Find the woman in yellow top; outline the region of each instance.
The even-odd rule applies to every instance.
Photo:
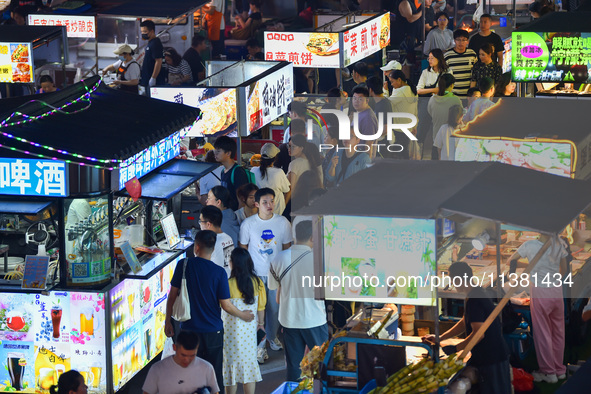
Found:
[[[257,311],[257,319],[247,323],[222,311],[222,317],[224,324],[223,379],[227,394],[235,394],[237,390],[237,384],[241,382],[244,386],[244,394],[254,394],[256,383],[262,380],[259,365],[257,361],[257,330],[264,328],[264,311],[267,299],[264,285],[260,278],[256,276],[252,259],[248,251],[242,248],[237,248],[232,251],[230,262],[231,274],[229,281],[230,297],[232,303],[241,310],[248,310]]]

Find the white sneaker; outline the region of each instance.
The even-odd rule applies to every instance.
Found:
[[[567,379],[566,378],[566,374],[560,374],[562,375],[558,375],[557,378],[559,380]]]
[[[272,341],[269,341],[269,343],[271,350],[278,351],[283,349],[283,347],[281,343],[278,338],[276,338]]]
[[[558,377],[554,374],[546,374],[539,371],[535,371],[531,373],[534,378],[534,381],[537,382],[558,383]]]
[[[269,358],[266,348],[262,347],[263,348],[257,348],[257,360],[259,364],[264,364],[265,360]]]

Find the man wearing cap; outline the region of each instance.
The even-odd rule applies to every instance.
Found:
[[[261,164],[257,167],[253,167],[251,171],[254,175],[256,180],[256,184],[259,188],[263,188],[267,187],[273,189],[275,193],[275,206],[274,213],[278,215],[282,214],[286,206],[284,194],[288,194],[290,191],[290,184],[286,175],[281,168],[275,168],[274,165],[276,157],[280,153],[280,149],[272,143],[267,143],[261,147]]]
[[[112,83],[115,85],[122,91],[138,94],[138,87],[141,71],[139,64],[133,58],[134,51],[129,45],[125,44],[115,50],[114,54],[118,55],[119,59],[118,61],[106,67],[103,71],[104,73],[112,71],[116,71],[117,79]]]

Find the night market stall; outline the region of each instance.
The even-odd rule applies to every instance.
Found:
[[[511,278],[528,274],[537,262],[537,258],[528,263],[520,260],[514,269],[507,261],[506,251],[536,233],[558,234],[590,204],[589,194],[591,187],[589,183],[498,163],[471,163],[416,161],[382,161],[344,181],[338,188],[331,190],[295,215],[318,216],[314,232],[315,245],[324,245],[314,249],[315,278],[342,278],[338,286],[320,286],[318,296],[327,299],[429,306],[433,317],[434,334],[439,336],[439,297],[454,297],[453,291],[426,279],[444,275],[452,261],[466,261],[483,281],[483,287],[503,288],[506,294],[493,314],[491,322],[514,292],[524,290],[512,283]],[[387,339],[372,339],[368,331],[375,322],[355,326],[345,337],[335,339],[328,345],[324,363],[327,367],[324,376],[329,388],[337,385],[342,392],[357,392],[366,382],[361,380],[361,370],[372,362],[359,359],[361,342],[385,346]],[[345,352],[345,358],[357,361],[357,371],[337,369],[331,358],[333,348],[343,342],[358,343]],[[407,351],[389,359],[392,364],[416,362],[421,358],[412,359]],[[363,284],[345,281],[345,277],[360,277],[364,275],[377,278],[377,283],[358,281]],[[402,335],[397,341],[417,344],[421,339]],[[494,250],[495,254],[488,258],[479,253],[485,250]],[[378,361],[377,366],[384,366],[388,374],[396,373]],[[568,287],[572,277],[565,276],[564,286]],[[412,283],[411,276],[425,280]],[[438,387],[447,381],[435,379]],[[397,278],[394,286],[387,278]],[[508,240],[512,232],[517,239]],[[377,181],[388,178],[389,183]],[[491,272],[482,272],[483,266]],[[445,219],[454,224],[445,224]],[[391,345],[402,345],[391,341]]]
[[[171,199],[218,165],[174,159],[180,152],[180,144],[185,128],[193,125],[200,115],[199,109],[132,95],[108,88],[97,76],[57,92],[35,97],[23,104],[21,98],[1,100],[0,120],[0,236],[2,253],[7,257],[0,282],[0,357],[5,368],[0,368],[1,390],[21,392],[46,392],[62,373],[74,367],[82,373],[91,392],[110,393],[117,391],[163,349],[165,307],[171,277],[177,262],[191,252],[191,243],[180,238]]]
[[[206,73],[208,77],[196,87],[151,87],[151,97],[161,100],[180,103],[193,107],[198,107],[203,113],[203,118],[188,130],[187,136],[215,138],[224,135],[238,138],[238,157],[241,157],[242,138],[247,136],[287,113],[287,106],[293,99],[294,92],[293,75],[293,65],[287,62],[227,61],[208,62]]]
[[[535,82],[539,89],[535,96],[558,98],[562,97],[577,98],[591,98],[591,75],[588,70],[591,65],[591,27],[589,23],[591,12],[555,12],[546,15],[520,28],[512,33],[513,44],[512,59],[512,80],[516,82]]]
[[[58,64],[62,70],[68,62],[68,48],[65,31],[62,27],[0,25],[0,82],[10,84],[27,84],[26,88],[31,87],[25,91],[15,91],[15,87],[5,86],[0,90],[4,98],[33,93],[35,89],[33,83],[37,82],[35,78],[35,70],[46,64]]]

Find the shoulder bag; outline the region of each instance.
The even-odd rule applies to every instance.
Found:
[[[173,305],[172,318],[179,322],[183,322],[191,319],[190,303],[187,289],[186,278],[185,273],[188,259],[184,259],[183,268],[183,272],[181,285],[178,296]]]

